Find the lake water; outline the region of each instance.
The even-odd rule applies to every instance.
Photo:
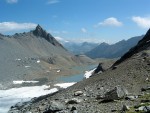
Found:
[[[97,65],[90,65],[88,66],[82,66],[74,67],[72,68],[76,70],[83,71],[79,74],[77,74],[68,76],[64,76],[59,78],[58,81],[67,82],[78,82],[82,80],[83,80],[85,72],[86,71],[91,70],[97,67]]]
[[[32,86],[28,87],[14,88],[6,90],[0,90],[0,113],[7,113],[7,112],[11,106],[16,104],[17,102],[21,102],[28,101],[32,98],[34,97],[38,97],[42,95],[44,95],[58,91],[58,89],[57,88],[53,88],[50,90],[44,90],[50,86],[46,86],[44,85],[42,86]],[[96,65],[91,65],[87,66],[83,66],[75,67],[71,67],[75,70],[79,70],[81,73],[79,74],[67,76],[60,77],[58,81],[63,83],[64,84],[59,83],[54,85],[55,86],[59,86],[65,88],[69,86],[71,84],[73,85],[75,82],[79,82],[79,81],[83,80],[85,71],[91,70],[96,67],[98,66]],[[71,83],[72,81],[74,83]]]

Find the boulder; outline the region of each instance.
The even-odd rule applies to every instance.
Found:
[[[127,111],[131,108],[128,107],[130,106],[124,105],[123,104],[122,111]]]
[[[141,91],[146,91],[150,90],[150,87],[145,87],[141,88]]]
[[[149,106],[145,106],[143,110],[143,111],[148,113],[149,111],[150,113],[150,104]]]
[[[75,93],[74,91],[74,96],[79,96],[83,94],[83,92],[81,91],[76,91]]]
[[[73,110],[73,112],[71,113],[78,113],[77,110]]]
[[[95,69],[94,74],[100,73],[105,71],[104,70],[102,66],[102,63],[99,63],[98,67]]]
[[[125,99],[128,100],[134,100],[138,98],[138,96],[126,96]]]
[[[82,99],[75,98],[71,98],[73,99],[67,101],[67,104],[77,104],[83,101]]]
[[[45,113],[53,112],[60,111],[66,108],[65,105],[60,102],[56,101],[51,101],[47,111]]]
[[[119,86],[117,86],[112,90],[111,90],[106,93],[105,92],[104,99],[105,100],[116,100],[126,97],[128,95],[128,91],[123,87]]]

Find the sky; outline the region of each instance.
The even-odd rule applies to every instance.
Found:
[[[22,32],[32,30],[39,24],[44,29],[51,34],[60,41],[65,41],[65,42],[69,41],[80,42],[91,42],[102,43],[100,42],[114,43],[123,39],[128,39],[135,36],[139,36],[145,34],[150,27],[150,10],[149,6],[150,4],[150,0],[0,0],[0,33],[9,35],[13,34],[17,32]]]

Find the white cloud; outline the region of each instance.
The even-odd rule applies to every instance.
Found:
[[[30,23],[23,23],[9,22],[1,22],[0,25],[0,32],[7,32],[14,31],[23,30],[32,29],[36,27],[37,25],[38,24]]]
[[[61,2],[58,0],[48,0],[47,4],[55,4]]]
[[[55,37],[56,40],[60,41],[64,40],[64,39],[58,36]]]
[[[69,41],[62,38],[63,37],[56,36],[55,39],[63,43],[64,42],[69,42]]]
[[[123,23],[117,20],[119,19],[112,17],[105,19],[104,21],[99,23],[96,25],[95,26],[95,27],[104,26],[114,26],[119,27],[123,25]]]
[[[132,22],[133,20],[139,27],[144,28],[150,28],[150,17],[143,17],[137,16],[133,16],[132,18]]]
[[[87,33],[87,30],[85,28],[81,28],[81,30],[83,33]]]
[[[17,3],[19,1],[17,0],[6,0],[8,2],[6,3],[14,4],[12,3]]]

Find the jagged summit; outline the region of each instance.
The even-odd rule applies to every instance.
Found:
[[[139,41],[137,45],[132,48],[126,53],[117,61],[115,62],[113,66],[117,65],[129,58],[135,54],[144,50],[150,49],[150,29],[149,29],[143,38]]]
[[[34,31],[33,30],[34,35],[42,37],[46,37],[51,34],[48,33],[38,24]],[[51,35],[51,37],[52,37],[52,36]]]
[[[46,30],[45,30],[38,24],[36,28],[34,28],[36,29],[32,31],[35,36],[44,38],[49,42],[55,46],[59,46],[63,48],[64,48],[51,34],[46,32]]]

